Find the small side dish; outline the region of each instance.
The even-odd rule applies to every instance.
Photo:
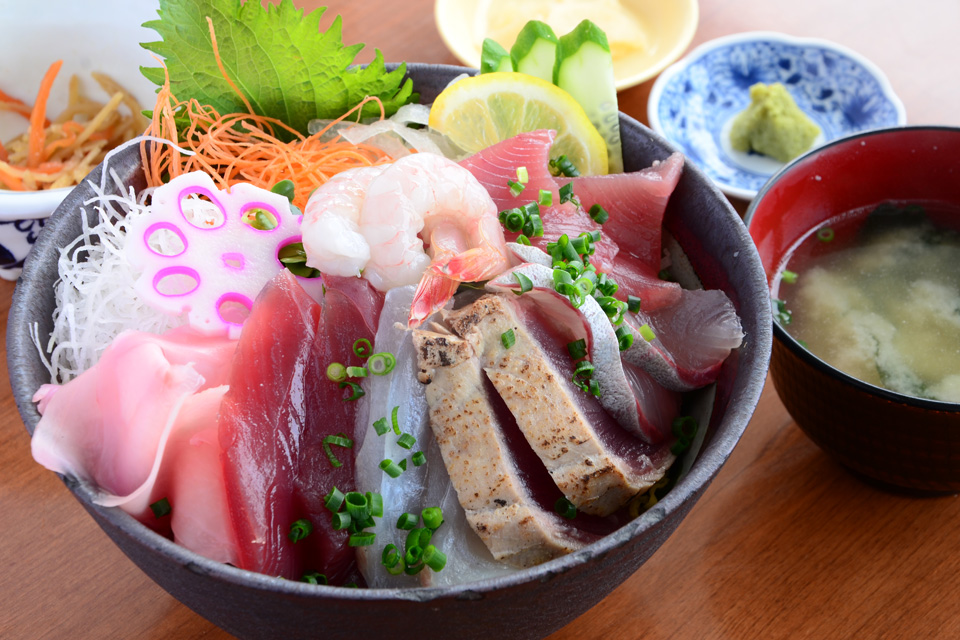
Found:
[[[654,83],[648,103],[648,114],[651,127],[676,145],[728,195],[748,200],[753,198],[766,181],[784,165],[781,160],[769,156],[735,150],[729,139],[734,120],[751,102],[750,87],[758,83],[782,83],[798,107],[822,132],[813,142],[814,147],[834,139],[861,131],[906,124],[904,107],[880,69],[855,52],[838,44],[819,39],[794,37],[772,32],[749,32],[719,38],[701,45],[683,59],[665,70]]]

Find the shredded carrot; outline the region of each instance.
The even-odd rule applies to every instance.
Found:
[[[35,104],[31,106],[0,91],[0,110],[18,112],[30,121],[26,132],[0,146],[0,189],[28,190],[57,188],[75,185],[101,161],[108,150],[135,136],[148,125],[135,99],[113,80],[101,74],[93,74],[98,83],[111,96],[107,102],[100,103],[85,96],[76,77],[71,77],[67,108],[52,122],[47,118],[47,108],[52,86],[62,64],[58,61],[49,68],[41,83]],[[129,115],[120,113],[121,103],[129,111]]]
[[[380,106],[381,120],[384,116],[382,102],[370,96],[319,132],[307,137],[277,119],[255,114],[249,102],[226,73],[219,55],[212,23],[208,19],[215,58],[224,77],[242,99],[250,113],[219,114],[212,106],[200,104],[197,100],[179,101],[172,94],[168,74],[160,90],[147,135],[172,141],[194,155],[181,154],[177,148],[146,139],[141,144],[141,155],[149,186],[157,186],[184,173],[201,170],[209,174],[223,189],[243,181],[267,189],[287,178],[295,184],[294,205],[303,209],[311,192],[337,173],[352,168],[381,164],[393,160],[384,151],[371,145],[351,143],[329,133],[335,125],[360,113],[367,103],[374,102]],[[290,142],[283,142],[275,135],[281,130],[295,138]],[[177,121],[184,123],[178,130]]]
[[[63,60],[58,60],[51,65],[43,77],[34,107],[30,117],[30,128],[28,149],[27,166],[31,168],[36,167],[42,161],[45,140],[46,104],[56,76],[63,64]]]

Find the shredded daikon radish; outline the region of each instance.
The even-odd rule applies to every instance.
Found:
[[[76,239],[61,250],[58,262],[59,279],[55,286],[56,309],[53,316],[54,327],[44,348],[37,328],[31,332],[50,371],[52,383],[65,383],[96,363],[104,350],[120,332],[131,329],[157,333],[185,324],[184,317],[172,317],[147,305],[135,294],[134,285],[140,273],[127,262],[124,253],[126,231],[131,221],[145,214],[149,207],[145,203],[151,190],[136,194],[132,187],[125,186],[113,170],[107,169],[100,185],[87,181],[96,195],[84,203],[81,216],[82,232]],[[98,215],[98,221],[93,227],[88,223],[87,208],[93,206]],[[108,194],[108,184],[111,180],[121,194]],[[164,247],[155,247],[163,253]]]

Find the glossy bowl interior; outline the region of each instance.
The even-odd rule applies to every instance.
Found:
[[[844,465],[881,483],[918,491],[960,492],[960,404],[916,398],[871,385],[843,373],[806,350],[779,325],[775,323],[771,373],[776,389],[791,415],[812,440]],[[790,248],[810,229],[843,212],[877,205],[885,201],[940,202],[960,207],[960,127],[906,127],[881,130],[847,137],[805,155],[783,169],[760,192],[747,211],[746,222],[760,254],[768,282],[772,284]]]
[[[651,2],[647,0],[621,0],[620,4],[638,18],[648,39],[646,46],[617,57],[614,62],[614,76],[617,90],[624,90],[651,79],[682,55],[693,39],[699,19],[699,0],[671,0],[667,2]],[[482,41],[488,34],[482,30],[487,21],[482,13],[478,14],[478,9],[490,8],[491,4],[488,0],[435,0],[435,18],[438,30],[447,47],[463,64],[475,68],[480,68]],[[508,51],[512,43],[500,42]]]
[[[356,624],[361,620],[366,638],[421,638],[426,631],[437,638],[539,638],[547,635],[589,609],[636,570],[674,530],[718,472],[739,439],[756,406],[766,376],[771,338],[771,321],[762,266],[741,220],[723,197],[700,172],[688,165],[666,211],[665,225],[679,239],[708,288],[724,288],[736,306],[746,334],[745,344],[726,361],[718,383],[714,412],[704,447],[688,474],[654,508],[616,532],[575,553],[505,577],[456,587],[406,590],[382,589],[346,589],[280,580],[207,560],[152,532],[121,511],[93,505],[91,489],[67,478],[65,483],[103,529],[137,565],[180,601],[221,627],[242,638],[357,637]],[[40,335],[49,333],[54,305],[52,286],[57,277],[56,254],[80,232],[80,205],[90,193],[86,185],[71,193],[49,222],[28,261],[14,298],[8,325],[8,366],[17,404],[29,432],[40,419],[30,398],[40,384],[48,381],[27,327],[38,322]],[[674,150],[663,140],[629,117],[620,115],[627,170],[637,170],[666,157]],[[463,71],[460,67],[409,65],[409,72],[424,103],[432,100],[448,81]],[[128,183],[138,187],[144,184],[138,153],[124,152],[110,165]],[[100,168],[90,178],[99,182]]]

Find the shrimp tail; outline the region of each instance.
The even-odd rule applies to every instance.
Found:
[[[445,260],[439,261],[434,261],[429,270],[439,275],[443,275],[461,282],[476,282],[490,279],[506,270],[510,266],[508,260],[496,249],[489,247],[477,247],[455,255]]]
[[[428,268],[423,275],[414,296],[411,306],[408,321],[408,327],[412,329],[417,327],[430,316],[444,306],[455,294],[460,282],[445,275],[437,273]]]

